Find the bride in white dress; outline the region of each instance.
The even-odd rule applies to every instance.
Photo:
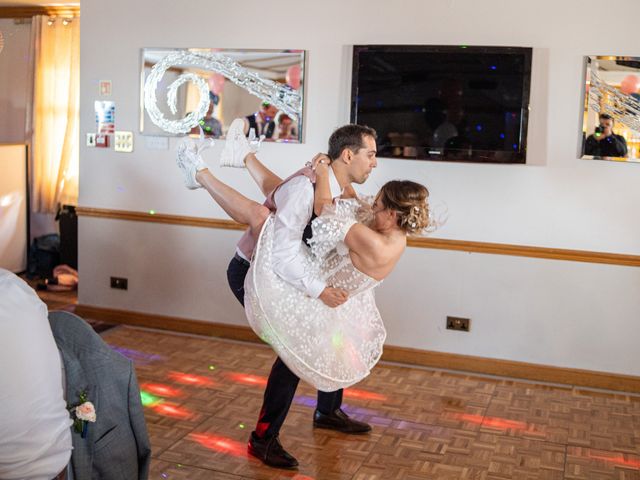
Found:
[[[332,200],[329,186],[328,173],[329,158],[318,154],[313,162],[316,178],[314,212],[320,215],[311,222],[313,234],[309,241],[310,247],[301,242],[307,268],[328,285],[346,291],[349,298],[346,303],[333,308],[299,290],[278,276],[272,265],[274,216],[266,207],[245,197],[213,176],[194,148],[183,146],[178,153],[178,164],[185,175],[185,182],[190,189],[202,185],[235,221],[248,224],[255,233],[258,240],[245,282],[245,309],[249,323],[258,336],[270,345],[291,371],[320,390],[329,392],[348,387],[365,378],[381,356],[386,332],[375,302],[374,289],[392,270],[406,247],[406,234],[424,231],[429,225],[428,191],[424,186],[410,181],[390,181],[383,186],[372,203],[356,198]],[[262,165],[250,152],[244,161],[258,167],[274,188],[282,181]]]

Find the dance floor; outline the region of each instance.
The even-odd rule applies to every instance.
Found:
[[[591,391],[386,364],[379,364],[365,381],[345,391],[345,411],[373,425],[372,434],[352,437],[332,431],[313,429],[311,420],[315,402],[315,391],[301,383],[281,435],[282,444],[299,459],[300,467],[296,473],[269,468],[246,454],[246,441],[255,421],[274,354],[267,346],[120,326],[104,332],[103,337],[111,346],[135,361],[153,451],[152,478],[181,479],[359,479],[640,479],[640,396]]]
[[[246,442],[260,408],[264,385],[275,355],[267,346],[120,326],[100,325],[104,340],[135,363],[153,452],[151,479],[227,480],[256,479],[334,480],[502,479],[640,479],[640,396],[595,391],[380,363],[363,382],[345,391],[345,410],[355,418],[369,422],[373,427],[371,435],[351,436],[311,427],[316,392],[302,382],[280,436],[283,444],[300,461],[300,469],[291,472],[270,468],[246,454]],[[73,309],[74,297],[49,295],[42,299],[52,308]]]

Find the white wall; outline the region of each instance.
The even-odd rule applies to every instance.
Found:
[[[640,55],[636,34],[640,5],[634,0],[619,1],[614,34],[601,35],[604,24],[595,13],[602,4],[597,1],[410,0],[400,2],[331,0],[303,5],[277,0],[264,9],[264,2],[216,3],[194,0],[185,9],[168,0],[109,1],[82,5],[81,94],[81,136],[95,129],[93,107],[100,80],[112,79],[116,113],[116,129],[136,131],[134,154],[81,148],[80,206],[225,218],[203,191],[186,191],[174,163],[175,138],[168,151],[148,150],[138,131],[140,47],[298,48],[309,51],[306,90],[305,145],[264,144],[260,156],[270,168],[283,175],[297,168],[317,151],[325,150],[330,131],[349,120],[350,48],[353,44],[451,44],[527,46],[534,47],[528,165],[481,165],[383,159],[362,192],[372,193],[389,178],[409,178],[426,183],[436,206],[447,206],[449,221],[434,235],[445,238],[634,254],[640,254],[640,224],[636,208],[640,203],[640,164],[577,160],[581,120],[582,57],[591,54]],[[409,248],[396,270],[379,289],[378,298],[389,332],[389,344],[432,350],[640,375],[640,356],[635,344],[640,336],[640,269],[634,268]],[[224,270],[240,232],[81,218],[79,235],[80,303],[235,324],[245,324],[242,311],[228,290]],[[249,196],[260,198],[244,171],[213,171]],[[472,332],[465,334],[443,330],[446,314],[472,317]],[[128,292],[109,290],[108,276],[128,276]],[[223,141],[206,155],[212,163],[220,152]]]
[[[28,76],[29,72],[28,64],[30,41],[30,23],[15,24],[13,19],[0,18],[0,29],[4,37],[4,47],[0,53],[0,143],[25,143],[25,116],[26,112]]]

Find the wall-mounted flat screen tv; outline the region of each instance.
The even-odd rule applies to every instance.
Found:
[[[525,163],[532,48],[510,47],[383,45],[354,46],[353,62],[351,122],[372,127],[378,132],[378,155],[383,157],[490,163]]]

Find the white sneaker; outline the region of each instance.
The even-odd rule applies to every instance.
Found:
[[[202,185],[196,181],[196,175],[197,171],[208,168],[199,153],[198,146],[193,139],[187,138],[178,145],[177,152],[176,163],[183,173],[185,186],[189,189],[195,189],[202,188]]]
[[[225,167],[245,168],[245,157],[250,153],[255,153],[258,148],[252,149],[244,133],[244,120],[240,118],[236,118],[231,124],[226,136],[226,141],[220,159],[220,166]]]

